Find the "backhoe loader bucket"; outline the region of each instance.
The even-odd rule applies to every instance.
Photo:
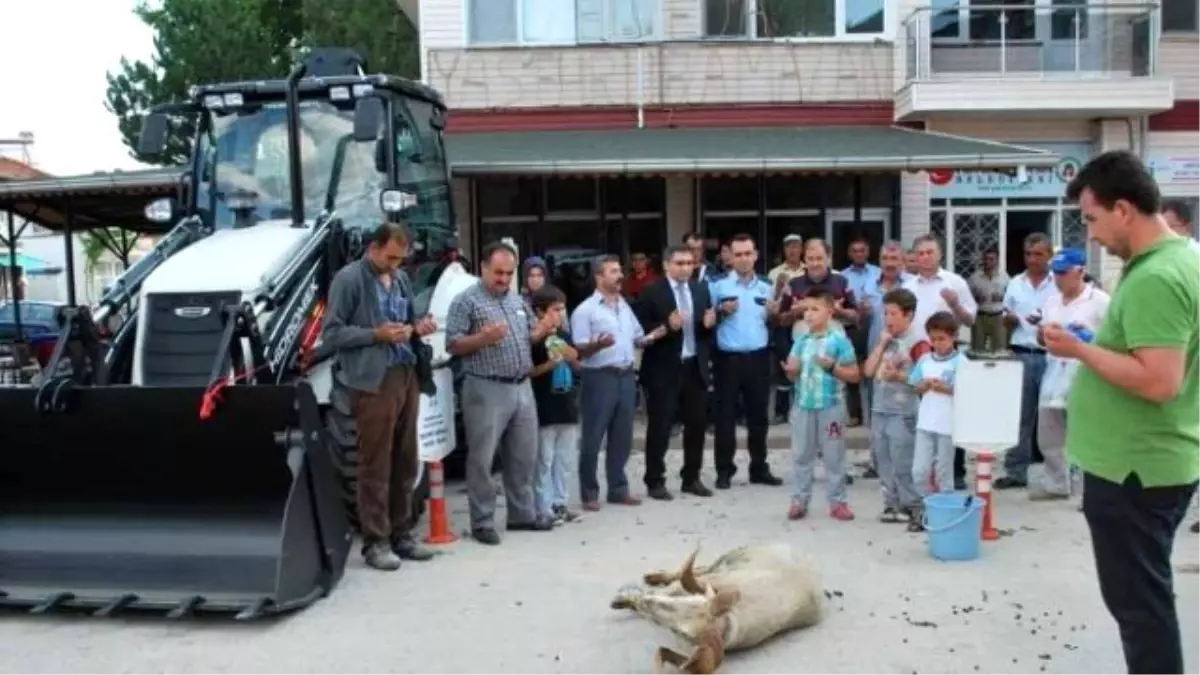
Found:
[[[282,386],[232,386],[223,390],[213,416],[201,421],[199,411],[205,390],[194,387],[83,387],[66,392],[67,410],[48,414],[35,411],[36,389],[0,388],[0,604],[40,613],[58,609],[84,609],[105,616],[126,608],[162,611],[175,618],[194,613],[235,613],[241,620],[298,609],[328,594],[343,574],[351,539],[314,397],[308,384]]]

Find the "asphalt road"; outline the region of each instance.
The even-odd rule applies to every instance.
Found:
[[[806,547],[822,563],[828,590],[837,591],[825,621],[815,628],[776,639],[754,651],[728,657],[721,672],[796,673],[861,672],[932,673],[1125,672],[1116,629],[1101,604],[1085,526],[1073,503],[1031,504],[1021,494],[999,493],[997,516],[1007,536],[986,545],[979,561],[943,564],[930,558],[923,537],[877,521],[878,482],[857,480],[850,494],[859,519],[845,524],[827,517],[819,486],[812,517],[797,524],[785,521],[789,489],[748,486],[743,471],[732,490],[707,500],[691,497],[633,507],[611,507],[550,533],[513,533],[497,548],[486,548],[468,540],[448,546],[436,560],[389,574],[365,569],[356,553],[344,580],[332,596],[300,613],[272,622],[247,625],[221,621],[171,622],[166,620],[7,616],[0,619],[4,647],[0,670],[7,672],[360,672],[651,673],[653,651],[659,644],[684,649],[672,635],[636,617],[607,608],[616,590],[652,568],[676,567],[695,545],[702,544],[702,561],[739,544],[785,539]],[[1188,672],[1198,672],[1198,585],[1195,573],[1176,574]],[[1181,531],[1176,562],[1197,562],[1197,536]],[[457,530],[466,528],[464,495],[452,484],[452,517]],[[776,472],[787,477],[787,452],[774,452]],[[635,458],[630,475],[640,479],[640,458]]]

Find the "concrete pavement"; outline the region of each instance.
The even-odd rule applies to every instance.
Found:
[[[9,616],[0,619],[5,651],[0,667],[5,672],[352,672],[649,673],[655,646],[683,647],[672,635],[648,622],[607,608],[616,590],[652,568],[675,567],[699,543],[703,561],[739,544],[785,539],[803,545],[823,564],[828,589],[837,591],[825,622],[814,629],[781,637],[751,652],[728,656],[721,672],[1123,673],[1118,632],[1101,603],[1085,524],[1073,503],[1030,503],[1021,493],[999,492],[997,518],[1007,537],[984,546],[982,559],[965,563],[939,563],[928,556],[925,538],[877,521],[878,482],[859,479],[849,490],[858,519],[844,524],[827,517],[819,484],[810,519],[790,524],[784,517],[790,487],[747,486],[743,469],[731,490],[706,500],[692,497],[634,507],[613,506],[549,533],[513,533],[496,549],[465,540],[447,547],[435,561],[389,574],[365,569],[356,553],[341,585],[331,597],[298,614],[272,622],[246,625],[222,621],[171,622],[166,620]],[[1198,585],[1195,573],[1175,577],[1189,672],[1198,672]],[[1183,531],[1176,558],[1179,563],[1197,562],[1197,537]],[[457,530],[467,528],[464,497],[452,488],[452,519]],[[791,479],[787,452],[771,453],[777,474]],[[640,485],[640,455],[631,462],[630,478]],[[677,475],[679,456],[672,452],[671,476]]]

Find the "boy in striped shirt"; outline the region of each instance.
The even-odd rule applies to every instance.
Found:
[[[794,402],[791,415],[793,464],[795,489],[788,515],[793,521],[806,517],[818,452],[823,457],[827,497],[832,518],[844,521],[852,520],[855,516],[846,503],[846,468],[843,433],[846,417],[844,401],[844,383],[858,382],[860,374],[853,345],[842,330],[831,330],[836,300],[829,291],[822,288],[808,290],[802,299],[808,332],[797,337],[783,369],[794,384]]]

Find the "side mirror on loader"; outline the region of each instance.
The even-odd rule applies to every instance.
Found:
[[[355,142],[364,142],[375,141],[378,137],[384,114],[384,108],[382,100],[374,96],[369,96],[357,99],[355,107],[353,135]]]
[[[153,157],[161,155],[165,148],[167,142],[169,130],[169,121],[167,115],[160,113],[151,113],[143,119],[138,145],[138,154],[147,157]]]

